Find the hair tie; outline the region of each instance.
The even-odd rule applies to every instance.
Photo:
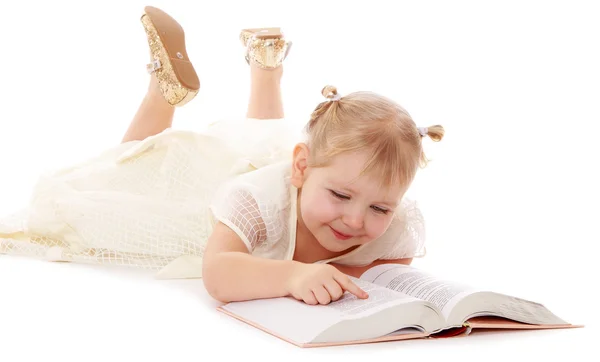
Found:
[[[331,101],[339,101],[341,99],[341,95],[340,94],[336,94],[334,95],[332,95],[334,96],[328,99]]]
[[[418,127],[418,130],[421,136],[424,137],[428,135],[428,128],[426,127]]]

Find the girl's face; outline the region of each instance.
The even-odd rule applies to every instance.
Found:
[[[366,154],[360,153],[337,155],[329,166],[320,168],[302,168],[301,151],[295,156],[292,181],[296,187],[301,188],[299,204],[299,223],[310,232],[322,247],[331,252],[340,252],[356,246],[368,243],[380,237],[388,228],[393,218],[395,210],[405,192],[404,188],[399,185],[388,188],[380,188],[378,180],[370,175],[360,175],[366,160]]]

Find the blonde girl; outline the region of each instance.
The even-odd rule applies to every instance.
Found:
[[[201,84],[186,50],[184,32],[176,20],[158,8],[146,7],[141,19],[152,55],[147,69],[151,76],[148,90],[121,143],[78,165],[41,175],[27,208],[0,220],[0,253],[40,258],[44,260],[126,266],[155,270],[160,278],[202,278],[209,295],[222,302],[289,296],[310,304],[326,304],[339,299],[346,291],[361,299],[369,296],[350,279],[376,263],[410,263],[413,258],[424,256],[424,225],[418,207],[404,197],[419,167],[425,164],[422,141],[426,137],[439,142],[444,134],[442,126],[419,128],[404,109],[386,97],[366,91],[341,95],[333,85],[323,88],[324,101],[317,106],[307,123],[305,138],[296,142],[285,121],[280,88],[283,64],[291,45],[278,28],[244,29],[240,35],[251,76],[251,93],[245,120],[232,124],[217,122],[201,132],[182,131],[171,128],[175,109],[193,100]]]

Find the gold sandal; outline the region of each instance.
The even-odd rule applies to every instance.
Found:
[[[147,65],[147,71],[156,75],[161,92],[168,103],[174,106],[183,106],[195,97],[200,87],[200,82],[196,72],[188,56],[185,45],[185,35],[183,29],[177,21],[163,11],[155,7],[147,6],[141,18],[147,37],[153,61]]]
[[[273,28],[265,28],[243,29],[240,34],[240,40],[242,45],[246,47],[246,51],[245,58],[248,64],[253,63],[264,69],[273,69],[279,67],[287,57],[291,48],[292,42],[285,40],[280,28],[275,27]]]

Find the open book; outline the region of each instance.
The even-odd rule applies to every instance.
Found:
[[[286,341],[301,347],[313,347],[421,338],[438,338],[469,334],[475,328],[528,329],[569,328],[577,327],[556,316],[541,304],[444,280],[410,266],[395,264],[383,264],[371,268],[358,278],[352,279],[369,294],[369,299],[359,299],[348,292],[339,300],[326,305],[310,305],[290,297],[265,299],[229,303],[221,306],[218,310]]]

